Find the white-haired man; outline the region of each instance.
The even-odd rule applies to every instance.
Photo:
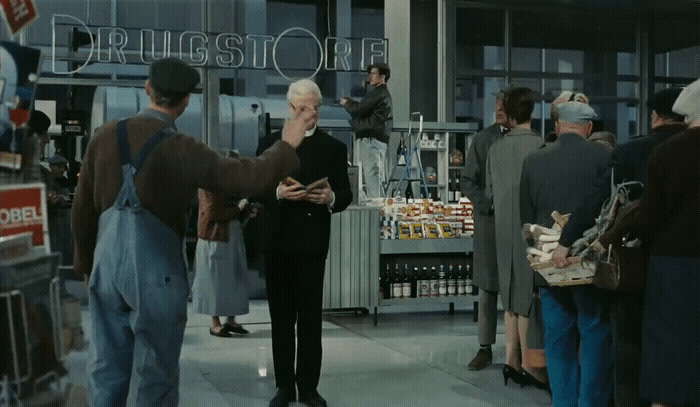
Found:
[[[270,403],[270,407],[283,407],[296,399],[296,388],[299,392],[299,400],[310,406],[326,406],[326,402],[317,392],[321,363],[321,315],[324,269],[329,243],[331,213],[344,210],[353,200],[347,173],[347,150],[346,145],[316,127],[322,99],[318,86],[312,80],[304,79],[290,84],[287,96],[290,114],[294,117],[299,109],[315,111],[315,120],[307,126],[306,137],[297,150],[301,163],[300,170],[294,177],[280,182],[276,193],[261,198],[269,220],[265,256],[265,269],[267,291],[271,320],[273,359],[278,391]],[[260,141],[259,153],[280,139],[281,133],[276,132]],[[295,350],[295,323],[297,328]],[[318,188],[309,187],[313,182]]]

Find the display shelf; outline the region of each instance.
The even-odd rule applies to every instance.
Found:
[[[380,254],[420,254],[451,253],[470,253],[473,249],[473,239],[469,237],[467,238],[426,239],[408,239],[404,240],[398,239],[390,239],[380,240]]]
[[[429,297],[404,298],[388,299],[379,299],[379,306],[402,305],[409,305],[407,304],[416,305],[443,304],[449,304],[451,303],[459,305],[471,305],[474,301],[474,296],[471,294],[468,295],[460,296]]]

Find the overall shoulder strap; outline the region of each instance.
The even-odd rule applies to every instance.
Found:
[[[175,133],[174,129],[169,126],[164,126],[148,139],[138,152],[135,158],[133,165],[135,170],[134,175],[136,175],[141,167],[146,158],[150,153],[161,141]]]

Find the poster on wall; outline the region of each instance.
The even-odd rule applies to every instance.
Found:
[[[25,135],[25,125],[28,121],[31,107],[34,99],[41,53],[38,49],[24,46],[11,42],[0,42],[0,158],[0,166],[15,169],[21,164]]]
[[[45,186],[42,182],[26,184],[0,185],[0,236],[8,236],[26,232],[32,232],[32,242],[34,247],[45,247],[47,254],[50,250]]]
[[[36,19],[38,15],[33,0],[0,0],[7,25],[12,34],[15,35],[29,25],[32,21]]]

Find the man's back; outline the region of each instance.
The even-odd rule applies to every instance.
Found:
[[[560,135],[558,141],[535,152],[525,159],[521,181],[521,219],[523,223],[535,223],[547,226],[552,224],[551,214],[555,209],[562,213],[569,213],[577,208],[594,187],[596,182],[609,167],[611,151],[601,144],[591,143],[574,133]]]
[[[230,195],[248,196],[261,193],[267,188],[273,188],[277,181],[298,165],[298,159],[292,147],[286,143],[278,143],[272,150],[278,159],[270,161],[270,154],[254,159],[235,160],[223,158],[202,143],[179,132],[160,142],[147,157],[135,178],[136,191],[142,205],[182,237],[187,214],[186,209],[191,205],[198,187]],[[76,240],[75,272],[85,274],[90,274],[92,253],[97,233],[99,215],[113,205],[122,184],[122,178],[116,138],[116,122],[109,122],[99,129],[91,141],[86,152],[72,211],[81,215],[72,217],[72,227]],[[166,124],[161,120],[140,115],[130,119],[127,128],[130,151],[132,159],[148,139]]]

